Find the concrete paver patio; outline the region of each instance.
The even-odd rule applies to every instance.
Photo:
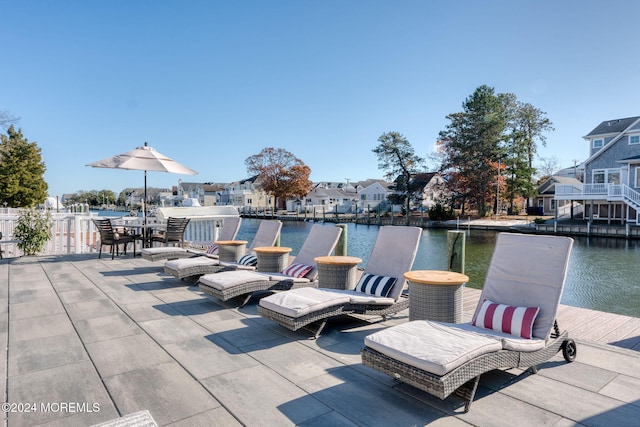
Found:
[[[640,352],[592,342],[573,336],[578,342],[578,358],[568,365],[560,355],[541,366],[536,376],[516,370],[497,371],[484,375],[476,399],[468,413],[462,413],[463,404],[454,397],[442,401],[362,365],[359,352],[366,334],[408,320],[407,312],[389,320],[342,318],[330,323],[319,340],[310,340],[308,331],[291,332],[257,315],[255,301],[240,309],[236,300],[226,303],[206,297],[193,287],[162,273],[162,264],[126,257],[99,260],[95,254],[82,255],[16,258],[0,260],[0,336],[8,350],[2,353],[3,396],[6,426],[87,426],[146,409],[159,425],[192,426],[260,425],[343,426],[444,426],[637,425],[640,418]]]

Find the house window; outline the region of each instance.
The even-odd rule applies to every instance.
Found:
[[[601,184],[605,182],[605,171],[603,170],[594,170],[593,173],[593,183],[596,184]]]
[[[640,188],[640,167],[639,167],[635,169],[636,176],[635,177],[635,186],[636,188]]]
[[[593,183],[596,184],[604,184],[604,183],[616,185],[620,185],[620,169],[599,169],[593,171]]]
[[[594,139],[593,142],[593,148],[601,148],[603,145],[603,139]]]
[[[629,138],[629,144],[631,145],[636,144],[640,144],[640,135],[631,135]]]

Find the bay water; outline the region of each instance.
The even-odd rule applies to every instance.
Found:
[[[640,241],[615,238],[587,237],[576,236],[562,300],[563,304],[636,317],[640,317]],[[469,230],[466,235],[465,273],[470,277],[468,286],[481,289],[494,250],[497,232],[482,230]],[[426,269],[447,270],[447,229],[424,229],[422,235],[413,270]],[[355,256],[363,259],[361,267],[365,266],[378,233],[378,226],[348,223],[347,228],[348,240],[347,249],[348,255]],[[281,246],[291,247],[294,256],[302,245],[313,223],[309,222],[284,221],[281,235]],[[260,220],[244,218],[237,238],[251,241],[257,229]],[[333,223],[324,226],[335,226]]]

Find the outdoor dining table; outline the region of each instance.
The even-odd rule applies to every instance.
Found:
[[[143,243],[143,247],[151,247],[152,243],[151,237],[155,231],[161,231],[166,230],[166,225],[161,223],[148,223],[128,222],[130,223],[118,224],[114,224],[115,227],[123,227],[129,229],[135,230],[135,235],[141,239]]]

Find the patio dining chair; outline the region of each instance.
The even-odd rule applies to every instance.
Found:
[[[498,237],[480,299],[470,323],[446,323],[424,320],[411,321],[376,332],[366,337],[361,352],[363,364],[442,399],[454,393],[465,401],[465,412],[470,409],[482,373],[501,368],[530,368],[535,373],[539,364],[548,360],[561,350],[566,361],[574,361],[577,347],[566,331],[561,332],[555,320],[565,281],[573,240],[566,237],[501,233]]]
[[[156,242],[163,243],[165,247],[171,244],[176,245],[179,247],[184,247],[184,235],[186,228],[191,219],[187,218],[169,217],[167,220],[166,229],[158,232],[151,235],[151,243]]]
[[[206,255],[212,257],[217,258],[217,247],[214,240],[201,249],[187,248],[176,246],[161,246],[149,248],[144,248],[141,252],[143,258],[150,261],[171,260],[182,258],[188,258],[200,255]],[[240,227],[241,221],[241,217],[229,217],[223,219],[219,234],[216,240],[233,240],[237,234]]]
[[[100,234],[100,241],[99,258],[101,258],[102,250],[102,246],[110,246],[110,252],[113,260],[116,253],[119,253],[118,246],[122,243],[125,256],[126,254],[126,248],[129,243],[133,243],[133,255],[136,256],[135,243],[135,236],[126,233],[126,230],[115,230],[110,219],[92,219]]]

